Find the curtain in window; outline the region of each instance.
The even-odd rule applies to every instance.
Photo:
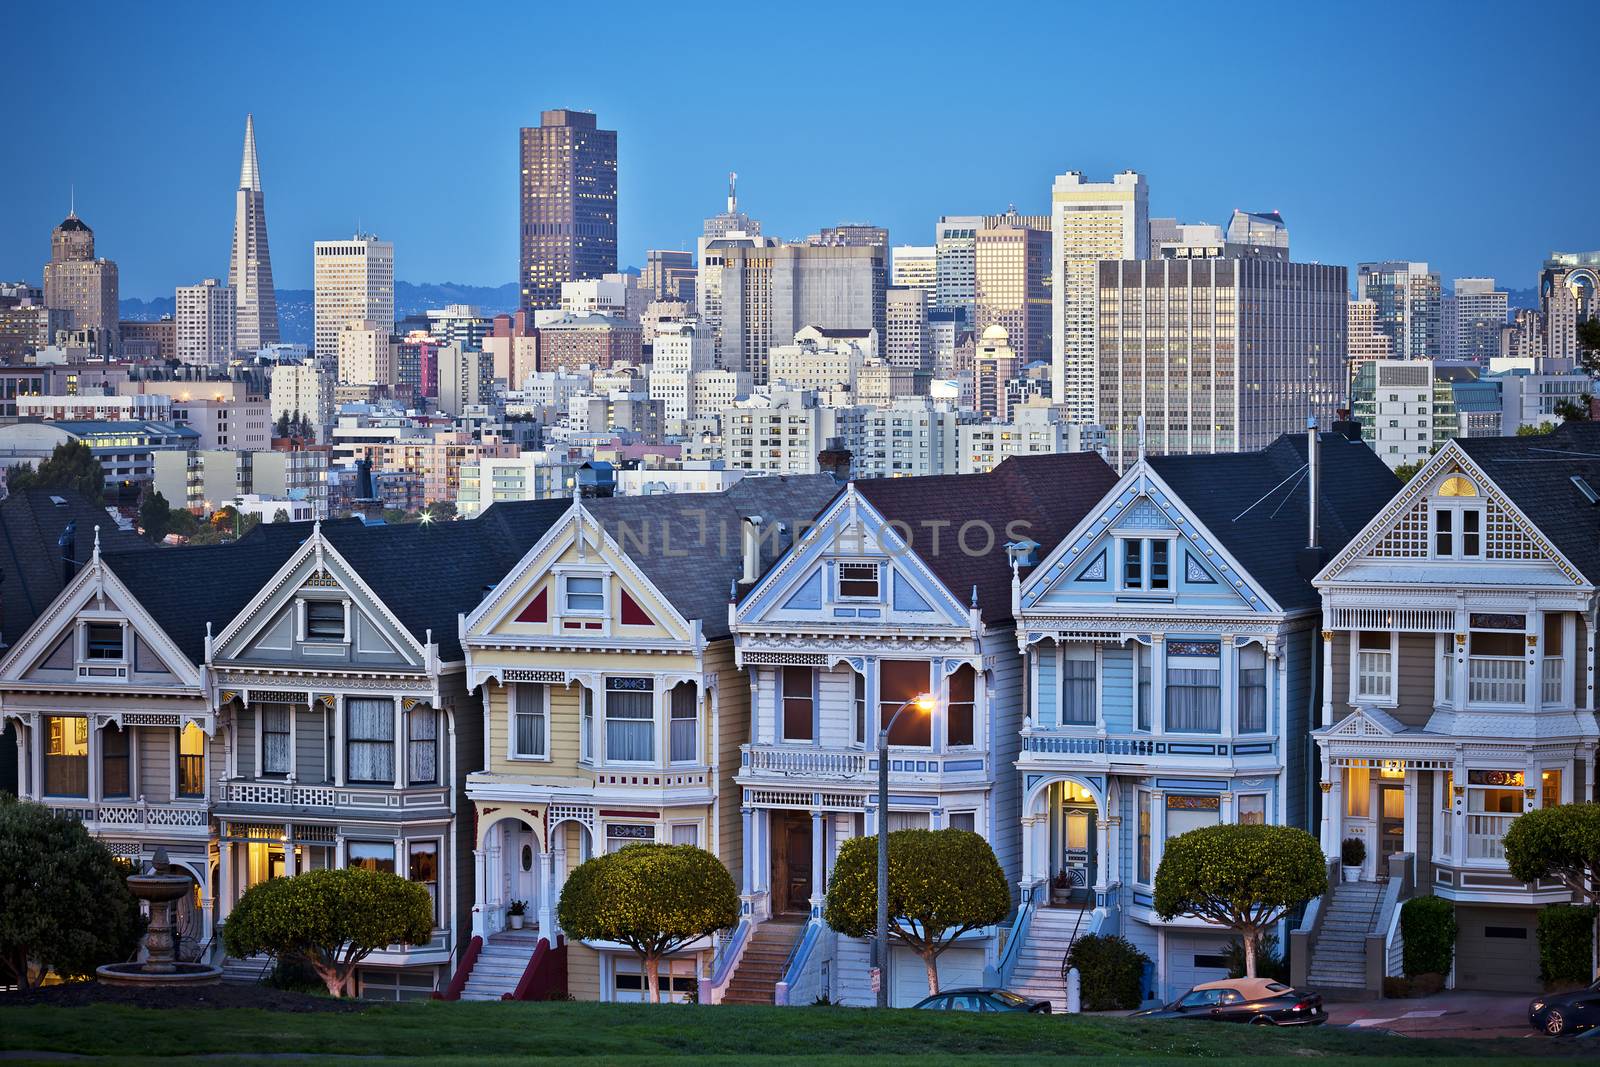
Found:
[[[1166,729],[1172,731],[1205,732],[1215,733],[1220,731],[1220,700],[1219,671],[1214,669],[1169,668],[1167,672],[1166,704]]]
[[[970,745],[974,743],[975,670],[969,665],[963,665],[950,676],[948,683],[947,737],[950,746]]]
[[[438,780],[438,715],[434,708],[419,705],[408,712],[407,784],[435,784]]]
[[[854,674],[854,738],[857,743],[867,744],[867,713],[866,679],[865,674]]]
[[[931,825],[931,818],[930,813],[921,811],[891,811],[888,816],[888,826],[891,833],[898,831],[910,829],[929,829]]]
[[[1267,725],[1267,692],[1264,650],[1257,646],[1249,646],[1238,650],[1239,662],[1238,695],[1238,728],[1240,733],[1253,733],[1266,731]]]
[[[263,772],[269,774],[288,774],[292,765],[292,754],[290,748],[290,717],[293,709],[287,705],[262,705],[263,765]]]
[[[1063,725],[1092,725],[1096,722],[1095,698],[1095,661],[1092,657],[1074,658],[1070,655],[1064,660],[1061,686],[1062,692],[1061,721]]]
[[[349,727],[349,739],[347,747],[349,780],[356,782],[393,782],[394,705],[392,700],[377,698],[347,698],[346,705]]]
[[[546,716],[545,702],[546,690],[542,685],[518,684],[513,687],[513,696],[515,716],[515,740],[514,751],[517,756],[540,757],[545,756]]]
[[[1144,645],[1136,645],[1137,675],[1137,728],[1141,730],[1150,730],[1152,721],[1151,704],[1151,649]]]
[[[46,719],[47,732],[44,765],[44,784],[47,795],[87,797],[88,743],[88,718],[80,717],[50,717]]]
[[[606,693],[606,757],[607,761],[653,762],[653,694],[649,692],[628,692],[615,691]]]
[[[593,762],[594,758],[594,707],[593,694],[588,688],[580,688],[581,716],[580,751],[580,759]]]
[[[692,762],[697,759],[697,717],[698,705],[696,688],[693,683],[684,682],[677,685],[670,691],[670,722],[669,726],[670,760],[677,763]]]

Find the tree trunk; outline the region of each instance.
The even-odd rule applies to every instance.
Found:
[[[658,956],[644,956],[643,961],[649,995],[649,1004],[660,1004],[658,961]]]
[[[930,950],[926,950],[921,953],[926,969],[929,990],[929,994],[933,995],[939,992],[939,982],[937,968],[937,954]]]
[[[1251,978],[1257,977],[1256,971],[1257,967],[1257,946],[1258,932],[1253,928],[1248,928],[1242,932],[1245,957],[1246,977]]]
[[[329,995],[334,998],[340,998],[344,996],[348,977],[336,964],[314,963],[312,968],[322,980]]]

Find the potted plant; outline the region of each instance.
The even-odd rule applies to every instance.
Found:
[[[1072,891],[1070,877],[1067,871],[1063,869],[1057,873],[1051,881],[1050,896],[1051,903],[1055,905],[1062,905],[1070,903]]]
[[[507,917],[512,930],[521,930],[524,926],[527,902],[520,900],[512,900],[507,909]]]
[[[1360,838],[1351,837],[1343,840],[1341,844],[1341,862],[1343,881],[1348,882],[1355,882],[1359,880],[1366,856],[1366,845]]]

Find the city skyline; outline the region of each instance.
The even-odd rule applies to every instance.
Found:
[[[853,37],[894,41],[893,61],[842,79],[771,80],[765,90],[706,96],[699,77],[659,78],[679,54],[691,73],[709,15],[619,17],[613,63],[577,49],[553,49],[535,76],[504,62],[452,66],[447,78],[372,79],[362,67],[337,62],[357,36],[369,52],[402,49],[426,8],[402,9],[384,26],[338,11],[261,26],[245,37],[225,14],[199,9],[165,24],[107,6],[88,22],[42,12],[7,38],[0,84],[33,104],[10,118],[12,142],[31,164],[0,175],[0,278],[38,280],[50,229],[65,216],[71,190],[104,255],[119,262],[126,295],[149,298],[225,273],[241,121],[253,111],[271,191],[276,283],[285,288],[310,288],[312,242],[370,229],[396,242],[408,280],[502,285],[517,277],[517,131],[554,106],[594,110],[605,128],[619,130],[619,265],[643,267],[647,248],[691,248],[701,220],[721,204],[727,171],[739,171],[741,205],[773,233],[795,238],[848,220],[888,227],[892,244],[929,244],[939,214],[1045,210],[1054,175],[1074,169],[1097,181],[1130,167],[1149,178],[1152,215],[1223,224],[1231,209],[1281,210],[1296,235],[1296,259],[1346,265],[1385,259],[1427,260],[1445,278],[1491,275],[1510,288],[1530,288],[1550,250],[1600,247],[1600,219],[1572,209],[1563,178],[1594,171],[1600,148],[1570,132],[1540,86],[1582,63],[1585,13],[1563,15],[1564,34],[1504,32],[1504,16],[1483,5],[1417,7],[1386,15],[1382,35],[1345,12],[1216,18],[1166,9],[1162,33],[1195,57],[1196,92],[1179,96],[1130,83],[1147,51],[1125,22],[1020,9],[991,16],[1005,43],[970,47],[969,77],[940,77],[955,23],[933,7],[915,24],[887,12],[850,12]],[[51,46],[71,30],[83,61],[117,82],[117,109],[105,109],[89,79],[44,96],[26,91],[47,75]],[[484,10],[499,38],[583,32],[575,16]],[[786,30],[749,15],[746,36],[778,31],[798,67],[827,18]],[[1362,94],[1414,99],[1418,123],[1375,120]],[[1490,80],[1457,59],[1490,39],[1501,76]],[[1073,50],[1070,75],[1055,71],[1063,35],[1093,34],[1096,51]],[[1265,37],[1246,70],[1229,61],[1243,32]],[[982,122],[1002,119],[1007,152],[986,151]],[[1540,151],[1485,153],[1486,135]],[[927,55],[928,78],[905,83],[906,64]],[[915,112],[867,106],[900,96]],[[1518,12],[1533,31],[1549,24],[1536,12]],[[1003,60],[1004,83],[989,74],[984,59]]]

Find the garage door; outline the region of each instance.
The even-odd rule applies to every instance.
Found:
[[[1233,939],[1230,935],[1203,933],[1169,929],[1165,933],[1164,959],[1166,964],[1166,972],[1160,993],[1163,1000],[1174,999],[1194,986],[1202,983],[1224,979],[1229,975],[1223,954]]]
[[[911,1007],[929,995],[925,964],[919,956],[908,950],[898,948],[893,952],[892,969],[891,1005],[898,1007]],[[984,953],[982,949],[964,948],[952,948],[939,955],[938,966],[940,988],[947,989],[982,985],[984,966]]]
[[[1458,928],[1456,959],[1456,987],[1460,989],[1533,993],[1540,989],[1536,909],[1458,907],[1456,913]]]

